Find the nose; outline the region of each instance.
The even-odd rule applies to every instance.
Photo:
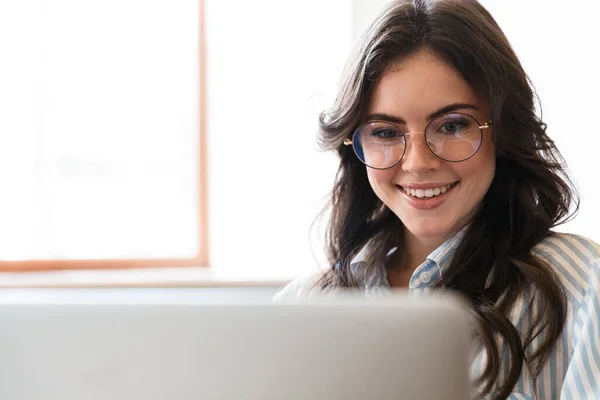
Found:
[[[401,163],[401,167],[403,171],[410,172],[416,174],[420,174],[430,170],[434,170],[440,167],[441,160],[432,153],[427,145],[423,133],[411,133],[406,135],[407,140],[405,153]]]

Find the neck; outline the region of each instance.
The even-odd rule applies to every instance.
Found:
[[[426,260],[427,256],[444,243],[447,239],[446,237],[428,238],[421,238],[414,235],[405,228],[404,239],[404,245],[402,251],[398,252],[390,261],[388,265],[387,275],[388,281],[391,287],[395,287],[404,288],[409,286],[410,280],[415,270]]]
[[[451,237],[451,234],[443,236],[430,238],[422,238],[416,236],[407,230],[405,230],[404,241],[404,247],[402,257],[402,270],[408,270],[412,274],[416,268],[426,260],[427,256],[435,250]]]
[[[405,228],[404,231],[404,238],[402,251],[398,252],[390,261],[387,267],[388,281],[391,287],[408,287],[411,278],[414,272],[427,258],[430,254],[444,243],[456,233],[452,231],[446,235],[437,237],[425,238],[419,237],[413,234]]]

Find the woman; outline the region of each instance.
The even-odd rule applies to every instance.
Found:
[[[599,245],[581,236],[553,233],[551,229],[568,218],[577,200],[563,168],[562,158],[545,131],[545,125],[535,114],[533,93],[524,70],[499,26],[485,9],[474,0],[410,0],[392,2],[371,25],[347,71],[334,106],[320,117],[321,144],[339,153],[340,165],[331,200],[331,219],[328,228],[328,255],[332,267],[316,279],[291,283],[277,298],[297,297],[312,290],[363,289],[366,293],[391,287],[406,287],[413,293],[437,289],[456,290],[468,296],[475,314],[477,331],[482,347],[472,368],[483,397],[497,399],[565,399],[600,399],[600,288]]]

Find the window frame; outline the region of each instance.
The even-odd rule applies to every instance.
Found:
[[[206,147],[206,74],[205,19],[204,0],[198,0],[199,4],[199,46],[198,50],[199,64],[199,133],[199,199],[198,210],[199,250],[195,257],[191,258],[129,259],[74,259],[62,260],[58,259],[32,260],[22,260],[14,261],[0,260],[0,272],[35,272],[57,270],[84,270],[103,269],[110,270],[140,268],[196,267],[210,267],[209,259],[208,242],[207,170]]]

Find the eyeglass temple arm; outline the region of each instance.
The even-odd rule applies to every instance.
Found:
[[[491,127],[492,121],[489,121],[479,126],[479,129],[487,129]],[[346,146],[352,145],[353,143],[352,139],[351,139],[348,137],[347,136],[344,140],[343,144]],[[405,133],[405,135],[414,134],[424,134],[424,132],[414,132],[410,133]]]

